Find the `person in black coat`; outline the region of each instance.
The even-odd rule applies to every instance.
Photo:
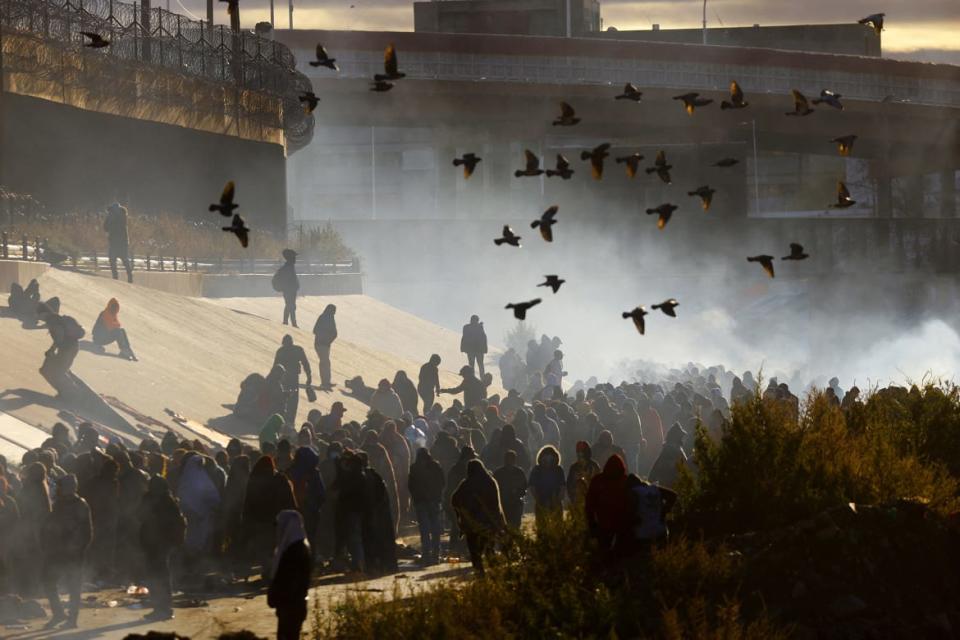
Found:
[[[442,531],[441,506],[445,485],[445,474],[440,464],[432,457],[427,449],[419,448],[414,464],[410,468],[408,483],[411,498],[415,511],[420,531],[422,564],[429,565],[439,563],[440,541]]]
[[[144,554],[151,600],[154,610],[146,616],[146,620],[155,621],[168,620],[174,617],[172,602],[172,588],[169,561],[171,552],[183,544],[186,531],[186,520],[182,513],[178,503],[172,494],[165,478],[155,475],[150,478],[147,491],[140,504],[138,511],[140,525],[139,538]]]
[[[298,640],[307,614],[307,599],[313,567],[313,559],[301,514],[297,510],[288,509],[280,512],[277,517],[277,541],[273,561],[272,578],[267,595],[268,606],[275,609],[278,620],[277,640]]]
[[[318,371],[321,381],[321,388],[327,390],[332,389],[330,354],[331,346],[338,336],[335,318],[336,306],[332,304],[328,304],[321,315],[317,319],[313,329],[315,350],[319,358]]]
[[[282,253],[285,262],[275,274],[272,281],[273,288],[282,293],[284,300],[283,325],[291,324],[294,328],[298,327],[296,316],[296,299],[299,288],[299,281],[295,269],[297,254],[293,249],[284,249]]]
[[[108,233],[108,254],[111,273],[114,280],[118,280],[117,260],[121,261],[127,274],[127,281],[132,283],[132,264],[129,254],[128,221],[128,214],[127,209],[118,203],[113,203],[108,207],[103,229]]]
[[[409,412],[414,416],[418,416],[418,393],[417,389],[407,375],[405,371],[399,370],[395,375],[392,385],[395,391],[400,398],[402,407],[405,412]],[[425,407],[425,412],[430,407]]]
[[[87,502],[77,494],[77,477],[71,474],[61,478],[57,484],[57,494],[51,514],[42,526],[41,539],[44,553],[42,582],[50,605],[52,617],[45,627],[50,630],[66,620],[66,628],[77,628],[81,602],[82,577],[84,560],[93,536],[92,518]],[[70,595],[69,616],[65,613],[58,593],[58,582],[63,577]]]
[[[487,337],[482,323],[477,315],[472,315],[469,324],[463,326],[461,342],[461,352],[467,355],[468,361],[468,366],[474,371],[478,371],[481,378],[485,375],[484,364],[484,357],[488,350]]]
[[[494,478],[497,483],[500,493],[502,506],[507,525],[513,529],[520,530],[524,508],[524,498],[528,488],[527,477],[523,469],[517,465],[517,452],[509,448],[503,454],[503,465],[494,472]]]

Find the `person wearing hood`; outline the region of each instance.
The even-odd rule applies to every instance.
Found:
[[[399,490],[397,480],[397,474],[389,452],[383,445],[377,432],[369,429],[364,437],[361,449],[367,454],[370,466],[375,470],[385,485],[387,493],[387,501],[389,505],[394,529],[398,529],[400,509]]]
[[[627,465],[629,471],[637,470],[638,461],[646,445],[640,418],[636,408],[636,404],[631,400],[625,400],[618,420],[615,424],[616,434],[615,440],[623,446]]]
[[[273,459],[268,456],[261,456],[252,469],[247,487],[242,516],[242,526],[249,542],[249,550],[253,558],[261,560],[262,576],[267,581],[272,564],[269,560],[275,520],[279,512],[285,509],[296,509],[297,505],[291,484],[285,475],[278,472]]]
[[[528,486],[534,499],[536,517],[538,529],[542,527],[548,515],[562,513],[562,501],[566,486],[565,478],[560,462],[560,455],[557,449],[551,445],[545,445],[539,452],[537,456],[537,463],[531,471],[528,482]]]
[[[466,444],[460,449],[460,453],[456,462],[447,474],[445,486],[444,507],[450,526],[449,544],[451,548],[459,548],[461,535],[458,520],[452,504],[452,496],[466,476],[467,466],[471,460],[477,459],[474,448]]]
[[[185,538],[185,549],[199,558],[203,558],[211,552],[214,530],[219,517],[221,502],[221,495],[206,469],[204,463],[205,456],[193,452],[185,457],[182,469],[177,486],[177,496],[187,523]]]
[[[91,336],[94,344],[102,348],[116,341],[119,348],[119,357],[136,362],[137,358],[132,350],[126,331],[122,326],[118,317],[120,306],[116,298],[111,298],[108,302],[106,307],[99,315],[93,327]]]
[[[313,329],[315,350],[318,356],[318,371],[321,381],[321,389],[328,390],[332,388],[330,352],[332,344],[338,336],[335,318],[336,306],[329,303],[316,321]]]
[[[41,538],[44,555],[42,580],[52,615],[45,628],[51,629],[66,621],[65,628],[77,628],[81,604],[82,575],[85,557],[93,536],[93,530],[90,510],[86,501],[77,494],[77,477],[71,474],[61,478],[56,487],[56,496],[51,514],[46,520],[42,528]],[[58,591],[58,583],[61,578],[65,580],[69,596],[69,614],[65,613]]]
[[[281,365],[275,364],[263,380],[256,402],[256,412],[254,417],[262,422],[274,414],[283,415],[287,399],[283,384],[286,374],[285,368]]]
[[[98,474],[93,477],[85,488],[85,492],[90,510],[93,528],[93,537],[89,552],[93,573],[98,581],[110,584],[114,577],[114,555],[117,545],[117,533],[119,497],[118,466],[113,459],[107,458],[102,462]]]
[[[490,548],[498,535],[505,530],[506,524],[501,504],[498,485],[479,459],[472,459],[467,464],[466,476],[452,495],[451,502],[461,530],[466,539],[473,566],[480,576],[484,574],[483,556]]]
[[[408,486],[420,532],[422,564],[427,565],[439,563],[440,547],[440,538],[442,533],[441,506],[445,485],[445,474],[439,463],[432,457],[427,449],[419,448],[415,462],[409,469]]]
[[[471,316],[469,324],[464,325],[462,335],[460,347],[461,352],[467,355],[468,365],[472,371],[477,372],[481,378],[484,374],[484,357],[488,350],[487,337],[482,323],[477,315]]]
[[[118,279],[117,260],[122,262],[127,275],[127,282],[132,283],[132,263],[129,254],[128,219],[127,209],[118,203],[114,202],[107,209],[107,213],[103,227],[104,231],[108,234],[108,257],[112,276],[114,280]]]
[[[377,389],[374,391],[370,401],[370,407],[372,411],[377,411],[387,418],[394,419],[399,419],[402,415],[404,411],[401,400],[393,388],[388,380],[384,378],[379,381]]]
[[[282,251],[282,256],[285,262],[277,271],[272,278],[272,285],[274,289],[282,294],[284,299],[283,321],[284,325],[292,324],[294,328],[298,328],[296,316],[296,298],[300,286],[295,267],[297,256],[297,252],[289,248]]]
[[[251,472],[250,458],[245,453],[234,457],[228,473],[224,494],[222,514],[224,532],[230,561],[235,571],[239,569],[243,563],[245,548],[245,538],[242,523],[243,507]]]
[[[453,467],[459,458],[460,454],[459,446],[456,437],[451,434],[449,430],[445,428],[437,433],[433,445],[430,449],[431,456],[440,464],[446,475]],[[456,423],[452,420],[447,422],[456,427]]]
[[[349,553],[351,570],[357,573],[366,570],[366,561],[363,542],[363,525],[368,508],[364,466],[359,457],[353,451],[347,450],[338,459],[336,478],[333,489],[337,497],[334,513],[334,554],[336,558],[341,558],[344,552]]]
[[[658,457],[648,475],[650,481],[663,487],[672,488],[678,477],[678,465],[687,463],[687,456],[682,446],[687,433],[677,421],[670,429],[667,435],[666,441]]]
[[[302,516],[308,539],[313,543],[311,548],[315,548],[316,539],[321,511],[326,498],[326,489],[319,468],[319,456],[311,447],[299,447],[296,451],[292,465],[288,473],[298,508]]]
[[[52,344],[44,354],[44,360],[39,371],[44,378],[57,392],[59,397],[66,390],[71,367],[79,352],[79,341],[85,335],[85,331],[77,321],[70,316],[60,314],[60,300],[56,296],[38,306],[38,318],[44,322],[52,340]]]
[[[527,448],[517,436],[514,426],[510,424],[505,424],[498,435],[484,450],[482,456],[486,466],[493,468],[504,460],[505,451],[512,450],[516,453],[516,464],[526,473],[530,471],[531,461]]]
[[[441,389],[439,393],[454,394],[464,393],[464,399],[463,403],[466,409],[471,409],[483,403],[486,387],[481,379],[477,378],[472,368],[468,366],[463,366],[459,372],[462,379],[461,384],[455,388]]]
[[[570,467],[567,474],[566,487],[568,498],[572,506],[579,505],[585,498],[589,486],[593,477],[600,473],[600,466],[593,460],[591,446],[585,441],[578,441],[575,446],[577,459]]]
[[[383,477],[370,465],[366,451],[360,451],[357,455],[360,461],[362,470],[366,510],[363,516],[362,529],[362,541],[367,570],[375,574],[397,573],[396,538],[397,525],[392,512],[393,505]]]
[[[590,533],[596,539],[601,553],[608,556],[612,553],[617,539],[625,535],[629,524],[628,513],[627,478],[626,466],[620,455],[611,455],[606,462],[602,472],[594,476],[590,482],[585,499],[585,512]]]
[[[408,488],[408,479],[411,462],[411,450],[407,441],[398,431],[396,422],[389,420],[384,423],[380,435],[379,440],[389,455],[394,472],[397,486],[397,494],[399,506],[398,523],[406,523],[410,500],[410,496]]]
[[[147,580],[153,612],[147,615],[145,619],[152,621],[168,620],[174,617],[172,602],[172,588],[169,561],[171,552],[184,544],[187,523],[177,501],[173,496],[165,478],[156,475],[150,478],[147,491],[139,506],[138,515],[140,524],[139,539],[146,560]]]
[[[273,555],[271,575],[273,576],[267,593],[267,605],[276,610],[278,622],[277,631],[277,640],[298,640],[307,614],[307,599],[313,567],[313,557],[301,513],[295,510],[282,510],[276,518],[276,544]]]
[[[503,463],[494,473],[494,478],[498,486],[501,498],[501,503],[507,525],[516,530],[520,530],[524,508],[524,499],[528,486],[526,473],[517,465],[517,452],[512,449],[508,449],[503,452]]]
[[[398,370],[392,384],[393,389],[399,397],[402,405],[403,412],[408,412],[414,415],[418,415],[418,392],[416,387],[403,370]]]
[[[596,442],[592,447],[593,456],[597,463],[605,465],[607,460],[613,455],[617,455],[625,460],[625,454],[622,448],[614,443],[613,436],[609,430],[604,429],[599,434]]]
[[[35,323],[37,305],[40,301],[39,282],[33,278],[25,289],[19,283],[13,282],[10,287],[10,294],[8,298],[8,308],[10,313],[15,317],[23,321],[27,326],[31,326]]]
[[[311,367],[303,348],[295,344],[291,335],[287,334],[282,339],[282,344],[275,354],[274,366],[281,365],[284,370],[284,375],[281,381],[284,397],[283,417],[287,425],[296,425],[297,413],[299,405],[300,375],[302,370],[306,377],[305,384],[309,387],[312,383],[312,374]]]
[[[421,366],[418,379],[417,392],[422,400],[425,414],[433,406],[435,397],[441,390],[439,379],[439,366],[441,362],[441,357],[437,354],[432,354],[428,362]]]

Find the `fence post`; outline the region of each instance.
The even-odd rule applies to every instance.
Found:
[[[146,269],[147,271],[151,271],[151,265],[150,256],[149,253],[146,257]]]
[[[46,259],[46,252],[47,254],[49,239],[45,238],[41,241],[40,251],[38,251],[37,260]]]
[[[8,233],[4,230],[0,236],[0,250],[2,250],[2,255],[4,259],[8,259],[9,255],[8,248]]]
[[[165,267],[164,260],[162,254],[157,258],[159,259],[160,271],[165,271]]]
[[[41,246],[41,242],[39,237],[34,237],[34,261],[40,261]]]
[[[99,271],[99,266],[98,255],[96,251],[93,251],[93,268],[95,273]]]
[[[22,260],[28,260],[28,239],[26,235],[27,234],[23,234],[21,238],[21,243],[22,251],[21,256]]]
[[[195,273],[198,272],[198,260],[195,256],[193,263],[193,269]]]

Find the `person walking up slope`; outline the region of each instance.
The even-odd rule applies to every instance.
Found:
[[[291,324],[294,328],[298,327],[296,316],[296,299],[299,288],[299,281],[295,269],[297,254],[293,249],[284,249],[282,255],[285,261],[272,278],[272,285],[275,290],[282,293],[284,300],[283,325]]]
[[[337,338],[337,328],[335,320],[336,306],[332,304],[328,304],[321,315],[317,319],[313,329],[315,340],[314,346],[319,359],[318,372],[321,379],[321,389],[328,390],[332,389],[330,354],[332,342]]]

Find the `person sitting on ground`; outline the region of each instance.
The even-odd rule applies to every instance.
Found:
[[[116,341],[119,348],[119,357],[133,361],[138,360],[131,348],[127,333],[121,325],[118,317],[120,306],[116,298],[111,298],[106,307],[99,315],[92,331],[92,341],[98,346],[102,348]]]
[[[39,284],[36,279],[32,279],[25,289],[15,282],[11,284],[8,300],[9,313],[13,316],[25,322],[32,324],[36,322],[36,316],[37,306],[40,301],[40,295]]]
[[[267,595],[268,606],[275,609],[278,620],[277,635],[278,640],[298,640],[307,614],[307,599],[313,567],[313,555],[306,535],[303,518],[297,510],[288,509],[280,512],[277,517],[276,532],[276,543],[271,574],[272,578]]]

